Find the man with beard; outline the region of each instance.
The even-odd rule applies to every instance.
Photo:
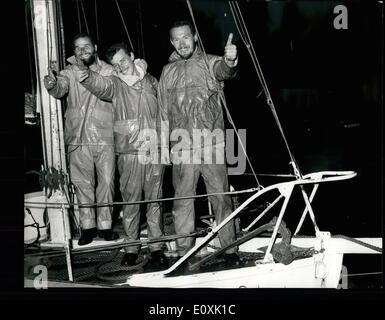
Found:
[[[98,58],[97,51],[97,46],[92,38],[86,34],[78,34],[73,41],[75,55],[66,60],[70,63],[57,76],[53,70],[49,68],[49,74],[44,79],[44,84],[50,95],[56,98],[67,97],[67,109],[65,113],[65,142],[68,147],[69,165],[71,180],[75,187],[78,204],[89,203],[106,203],[113,201],[114,193],[114,183],[115,161],[113,130],[113,112],[111,103],[103,101],[83,87],[77,78],[77,70],[84,68],[89,68],[99,74],[107,76],[113,72],[113,67]],[[101,206],[96,208],[97,216],[95,220],[95,207],[79,207],[79,215],[82,232],[78,244],[85,245],[92,242],[97,234],[108,241],[115,240],[119,237],[112,229],[112,206]],[[95,194],[95,168],[97,176],[97,185]]]
[[[175,198],[195,195],[198,178],[202,175],[208,193],[221,193],[229,191],[226,166],[224,162],[224,123],[219,94],[224,81],[235,76],[238,59],[236,46],[232,42],[232,34],[229,35],[224,51],[224,57],[204,54],[197,44],[198,36],[193,25],[188,21],[177,21],[171,27],[169,33],[171,43],[175,50],[169,58],[169,63],[164,67],[160,78],[158,95],[162,132],[162,146],[166,148],[170,139],[171,147],[171,160],[173,164],[173,182],[175,190]],[[194,199],[189,199],[174,200],[173,212],[176,234],[188,234],[194,232],[195,226]],[[232,205],[231,198],[227,195],[217,195],[209,197],[218,225],[232,212]],[[231,221],[223,227],[219,233],[219,240],[222,247],[226,247],[235,240],[235,234],[234,225]],[[178,255],[183,256],[194,244],[194,237],[176,239]],[[237,254],[237,248],[229,248],[224,255],[227,264],[234,266],[241,262]],[[203,133],[204,142],[193,139],[197,132]],[[201,156],[206,154],[213,156],[207,158]],[[207,142],[205,138],[210,138],[211,134],[211,139]],[[218,133],[213,138],[213,132]],[[182,139],[177,140],[175,136]]]
[[[118,156],[118,168],[120,175],[120,188],[123,200],[127,202],[133,202],[141,200],[143,191],[145,200],[155,200],[162,197],[162,183],[165,164],[159,163],[159,156],[158,135],[156,131],[156,121],[158,105],[157,98],[157,89],[158,83],[156,79],[146,71],[147,65],[143,59],[135,59],[132,50],[124,43],[118,43],[113,45],[107,50],[106,55],[108,62],[112,64],[115,70],[115,74],[109,77],[105,77],[97,73],[90,68],[78,71],[78,78],[84,87],[101,99],[112,101],[114,112],[114,128],[115,150]],[[139,239],[140,225],[140,207],[138,203],[134,205],[125,205],[123,209],[123,223],[127,241],[134,241]],[[146,215],[147,221],[147,232],[149,241],[163,236],[161,225],[161,207],[159,202],[148,203]],[[167,266],[167,259],[163,252],[164,243],[160,242],[148,243],[151,254],[150,266],[157,269]],[[122,265],[135,266],[140,248],[140,244],[124,248],[126,253],[122,261]]]

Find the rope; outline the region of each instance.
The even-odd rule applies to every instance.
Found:
[[[40,172],[39,172],[35,170],[32,170],[28,171],[25,173],[26,175],[31,174],[35,174],[40,175]]]
[[[127,280],[127,274],[122,275],[118,276],[118,275],[112,276],[114,275],[107,276],[107,274],[114,273],[121,271],[131,271],[130,273],[131,275],[133,270],[138,272],[143,271],[143,267],[147,264],[148,260],[147,255],[143,256],[140,262],[135,265],[131,266],[119,266],[117,267],[107,266],[110,262],[114,261],[118,255],[120,251],[119,249],[116,249],[115,252],[109,260],[104,262],[101,262],[95,269],[96,276],[99,280],[112,282],[119,281],[123,281]]]
[[[62,135],[60,131],[60,126],[59,126],[61,114],[59,115],[58,101],[56,98],[55,101],[56,116],[57,132],[58,141],[59,161],[59,168],[58,168],[61,172],[64,170],[62,170],[65,165],[63,161],[62,154],[62,141],[61,137]],[[57,8],[58,4],[55,2],[53,2],[53,8],[52,8],[54,15],[59,22],[60,24],[60,18],[58,15]],[[51,24],[50,22],[49,34],[50,32],[51,46],[51,59],[52,57],[52,31]],[[57,47],[58,49],[57,54],[57,58],[60,62],[60,52],[59,45],[57,42]],[[59,41],[60,36],[60,32],[56,32],[58,36],[56,38],[59,43],[60,39]]]
[[[31,212],[27,207],[26,210],[31,217],[33,221],[33,223],[29,225],[24,225],[24,228],[28,227],[32,227],[36,228],[37,233],[37,237],[36,238],[33,242],[27,244],[29,245],[33,245],[37,243],[39,243],[40,237],[41,237],[40,228],[43,228],[47,226],[40,227],[39,225],[33,216]]]
[[[382,248],[372,245],[357,239],[344,235],[333,235],[330,237],[334,238],[338,238],[350,241],[368,248],[378,252],[382,253]],[[294,235],[293,238],[314,238],[314,236],[300,235]]]
[[[77,10],[78,21],[79,29],[79,33],[82,33],[81,23],[80,12],[79,4],[79,0],[76,0]]]
[[[138,0],[138,22],[140,30],[139,30],[141,42],[142,56],[143,59],[145,59],[145,47],[144,42],[143,25],[142,11],[141,4],[141,0]]]
[[[190,237],[198,237],[206,235],[210,228],[187,234],[185,234],[164,236],[157,238],[146,240],[142,240],[126,241],[119,243],[114,243],[106,245],[102,245],[97,247],[89,247],[83,248],[81,247],[71,250],[71,254],[77,255],[95,252],[108,250],[119,249],[131,246],[144,245],[161,242],[172,241],[178,239]],[[50,250],[52,251],[33,253],[29,254],[25,254],[25,258],[32,257],[49,257],[62,256],[66,253],[61,250]]]
[[[60,30],[61,31],[57,33],[59,38],[60,38],[60,41],[57,41],[62,44],[58,46],[60,54],[60,66],[59,64],[60,69],[64,69],[66,62],[65,43],[64,28],[62,15],[61,0],[58,0],[56,8],[57,8],[57,19],[59,22]],[[64,100],[62,105],[66,106],[66,105]]]
[[[189,0],[186,0],[187,5],[194,25],[198,40],[198,42],[200,46],[202,49],[204,55],[204,59],[206,64],[207,69],[209,70],[209,64],[208,64],[206,52],[198,30],[193,11],[191,4]]]
[[[33,78],[33,69],[31,57],[30,42],[30,33],[28,19],[28,13],[27,6],[25,6],[25,20],[26,24],[27,40],[28,56],[29,68],[30,72],[31,90],[33,101],[35,101],[35,88]]]
[[[106,276],[106,274],[114,273],[123,271],[127,272],[128,271],[143,271],[143,266],[148,262],[148,258],[144,257],[138,264],[131,266],[122,266],[114,267],[110,266],[104,267],[109,264],[115,260],[119,254],[120,250],[116,249],[108,259],[100,262],[95,268],[94,270],[87,271],[79,275],[77,275],[75,281],[83,281],[92,277],[96,276],[99,280],[116,282],[117,281],[126,281],[128,274],[117,276]]]
[[[63,192],[65,196],[69,206],[71,207],[71,210],[68,210],[69,213],[75,225],[75,227],[78,233],[82,232],[81,231],[81,228],[79,223],[76,218],[74,211],[73,206],[70,201],[69,195],[66,188],[63,188]]]
[[[134,51],[134,47],[132,42],[127,28],[125,22],[119,5],[117,0],[115,0],[116,5],[120,15],[124,28],[130,44],[132,51]]]
[[[233,14],[233,17],[237,16],[236,17],[235,22],[242,40],[243,40],[248,50],[252,50],[253,57],[252,58],[256,57],[253,60],[254,66],[255,66],[257,70],[260,81],[263,88],[264,89],[268,91],[268,88],[264,78],[262,72],[258,72],[259,71],[261,71],[261,69],[257,58],[254,49],[252,42],[250,40],[249,34],[245,23],[237,2],[235,2],[237,7],[235,9],[234,2],[235,1],[229,1],[230,4],[230,8]],[[231,4],[234,4],[232,8]],[[238,19],[238,24],[237,22]],[[235,12],[235,16],[234,15]]]
[[[338,238],[342,239],[347,240],[365,247],[378,252],[381,253],[382,253],[382,248],[369,244],[357,239],[352,238],[348,236],[342,235],[335,235],[331,237],[334,238]]]
[[[260,184],[256,175],[253,167],[250,160],[245,147],[239,135],[238,131],[232,118],[225,99],[224,94],[224,93],[221,87],[218,87],[219,97],[226,112],[227,118],[229,122],[233,128],[237,136],[243,152],[245,155],[248,163],[254,175],[257,185],[258,188],[261,188],[261,184]],[[209,66],[209,64],[207,60],[207,56],[203,43],[201,39],[195,19],[193,11],[191,4],[189,0],[186,0],[187,5],[194,25],[196,32],[199,44],[202,49],[205,63],[208,70],[209,71],[210,71]]]
[[[81,145],[77,145],[73,150],[67,152],[66,154],[68,155],[78,149]]]
[[[48,66],[51,67],[53,52],[52,27],[51,16],[49,11],[50,9],[48,0],[46,2],[47,18],[47,44],[48,50],[47,54],[48,62]],[[54,163],[53,140],[53,133],[52,112],[52,108],[51,97],[48,97],[49,105],[50,122],[50,126],[51,160],[51,167],[54,167]],[[63,161],[61,151],[62,151],[61,146],[61,136],[59,132],[58,136],[59,160],[59,170],[63,169]],[[59,125],[59,114],[58,103],[55,99],[56,119],[57,125]],[[57,14],[55,7],[52,7],[53,15]],[[43,143],[47,142],[45,140]]]
[[[268,223],[261,226],[244,236],[240,238],[228,245],[224,247],[210,255],[204,258],[198,262],[190,266],[190,270],[194,270],[198,268],[201,265],[214,258],[218,256],[227,250],[239,245],[253,238],[257,235],[264,231],[271,230],[274,226],[276,221],[272,221]]]
[[[39,65],[37,47],[37,40],[36,29],[33,24],[36,19],[35,15],[34,14],[34,8],[32,0],[30,0],[31,15],[32,29],[32,33],[34,45],[34,52],[36,60],[35,66],[36,70],[36,75],[38,83],[39,85],[41,82],[40,75],[38,67]],[[45,127],[44,116],[44,112],[42,104],[42,99],[40,99],[40,110],[41,118],[44,120],[39,122],[41,122],[41,128],[43,140],[46,141]],[[43,160],[44,168],[45,170],[48,166],[48,156],[46,146],[43,142],[42,146],[43,148]],[[42,97],[42,90],[41,85],[38,86],[40,97]]]
[[[98,23],[98,17],[97,4],[97,0],[94,0],[95,16],[96,32],[96,37],[98,44],[99,42],[99,38]]]
[[[259,188],[262,187],[258,179],[254,169],[252,165],[248,155],[246,151],[246,149],[239,135],[238,130],[235,125],[232,118],[228,108],[227,105],[226,101],[224,97],[224,94],[222,90],[220,90],[220,98],[224,107],[226,111],[227,117],[229,122],[232,126],[238,138],[238,140],[245,155],[248,163],[252,171],[252,173],[256,181],[257,185]]]
[[[360,276],[365,275],[372,275],[383,274],[383,272],[372,272],[368,273],[363,273],[349,274],[343,275],[345,274],[340,275],[343,277]]]
[[[54,208],[63,205],[78,205],[78,207],[84,207],[95,206],[102,207],[100,206],[122,205],[126,205],[145,204],[149,203],[169,201],[187,199],[192,199],[206,197],[221,195],[232,195],[244,193],[251,193],[259,190],[256,188],[247,189],[238,191],[221,192],[197,195],[178,197],[164,198],[149,200],[144,200],[129,202],[121,201],[123,202],[114,202],[92,203],[85,203],[81,204],[71,203],[62,203],[58,202],[49,204]],[[46,202],[25,201],[24,204],[28,206],[42,204]]]
[[[52,55],[52,39],[51,30],[50,23],[51,25],[50,18],[49,5],[48,1],[45,1],[47,14],[47,51],[48,49],[47,56],[47,64],[50,68],[51,59]],[[51,167],[53,167],[53,129],[52,120],[51,99],[52,98],[48,97],[49,107],[49,121],[50,131],[49,129],[50,135],[50,141],[51,147],[50,145],[51,153]],[[47,141],[43,141],[44,144]]]
[[[267,85],[258,59],[254,49],[254,47],[249,35],[247,27],[243,18],[243,16],[237,1],[233,1],[229,0],[229,4],[236,26],[241,38],[245,45],[250,55],[253,64],[255,68],[260,82],[266,97],[267,102],[273,114],[276,123],[283,139],[288,152],[289,156],[291,160],[290,164],[293,166],[294,172],[298,179],[303,178],[298,165],[290,148],[279,119]]]
[[[89,34],[89,30],[87,21],[84,8],[82,0],[80,0],[80,4],[82,9],[83,17],[84,19],[87,32],[87,34]]]
[[[120,281],[125,281],[128,275],[133,273],[132,271],[143,271],[143,267],[148,261],[147,255],[141,256],[137,264],[132,266],[118,266],[115,264],[119,263],[116,258],[118,257],[120,250],[116,249],[112,253],[108,252],[99,252],[91,256],[83,257],[85,256],[76,256],[74,259],[74,265],[75,281],[83,281],[95,277],[100,280],[113,282]],[[67,278],[67,270],[57,270],[66,265],[66,259],[62,256],[52,256],[47,259],[41,260],[41,264],[46,265],[51,276],[64,279]],[[122,272],[124,270],[126,274],[118,276],[107,276],[107,274]],[[88,264],[86,265],[97,263],[96,267],[90,266],[83,270],[85,268],[80,265]],[[130,273],[126,273],[130,271]]]
[[[274,177],[291,178],[296,178],[296,176],[292,174],[278,174],[262,173],[256,173],[257,176],[265,176]],[[253,173],[242,173],[244,174],[240,174],[243,175],[253,175]]]

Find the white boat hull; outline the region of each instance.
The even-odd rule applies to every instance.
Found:
[[[317,262],[318,256],[294,261],[289,265],[285,265],[278,263],[258,264],[255,266],[245,268],[178,276],[166,276],[161,273],[150,273],[133,275],[127,280],[126,284],[131,286],[140,287],[194,288],[337,288],[339,283],[342,265],[343,254],[332,254],[324,257],[324,261],[325,265],[320,266]]]
[[[267,263],[257,262],[255,266],[236,269],[177,276],[168,276],[161,272],[138,274],[130,276],[125,284],[130,286],[139,287],[195,288],[338,288],[340,285],[343,255],[352,253],[371,254],[378,254],[378,252],[345,239],[335,238],[322,238],[322,245],[319,238],[312,237],[308,238],[292,238],[292,245],[308,248],[312,247],[318,250],[322,247],[324,251],[315,254],[311,257],[295,260],[287,265],[271,262]],[[247,252],[260,252],[256,249],[268,245],[269,238],[255,238],[248,241],[239,247],[240,251]],[[360,241],[381,248],[383,243],[381,238],[356,238]],[[282,239],[276,239],[278,243]]]

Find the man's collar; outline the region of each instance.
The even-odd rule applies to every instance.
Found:
[[[202,52],[198,45],[196,45],[195,49],[191,57],[187,59],[185,59],[178,54],[176,50],[173,51],[169,58],[169,62],[174,62],[180,60],[190,60],[188,59],[199,57],[202,53]]]
[[[99,71],[102,66],[102,62],[101,61],[98,57],[97,54],[95,58],[95,63],[88,67],[93,71]],[[67,63],[68,62],[72,65],[77,65],[77,63],[75,55],[73,55],[67,59]]]
[[[119,73],[117,74],[115,73],[116,77],[117,76],[124,82],[129,86],[134,86],[135,84],[143,79],[147,72],[147,64],[145,60],[143,59],[135,59],[134,61],[135,73],[132,75],[124,75]]]

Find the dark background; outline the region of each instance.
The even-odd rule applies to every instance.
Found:
[[[383,51],[382,42],[382,10],[379,3],[359,1],[275,1],[271,2],[243,1],[240,5],[246,24],[289,144],[302,172],[306,173],[323,170],[355,170],[359,177],[349,181],[332,183],[321,187],[314,203],[320,229],[357,236],[379,236],[382,232],[381,208],[382,182],[381,160],[382,100]],[[237,32],[227,1],[191,1],[199,31],[207,52],[222,55],[227,36],[232,31],[239,53],[239,71],[236,78],[226,82],[225,92],[229,108],[236,126],[247,130],[247,152],[257,173],[292,173],[286,149],[263,93],[259,95],[262,88],[247,51]],[[158,1],[120,0],[119,4],[137,57],[145,58],[149,65],[148,71],[158,78],[172,50],[168,35],[168,27],[176,19],[190,19],[190,15],[185,1]],[[99,55],[104,59],[104,53],[111,44],[128,39],[115,2],[111,0],[98,1],[90,0],[76,1],[66,0],[62,2],[66,57],[72,56],[72,37],[80,31],[88,31],[98,42]],[[40,127],[26,125],[25,144],[26,170],[39,170],[42,160],[40,141]],[[335,15],[332,8],[342,3],[348,8],[348,30],[337,30],[332,26]],[[252,175],[229,176],[230,183],[238,190],[256,185]],[[26,176],[25,192],[40,190],[36,177]],[[167,168],[165,184],[165,196],[172,196],[173,191],[169,178],[171,172]],[[27,67],[25,92],[30,92],[34,73]],[[264,187],[279,180],[261,176],[260,181]],[[26,50],[26,62],[31,53]],[[25,41],[32,49],[32,42]]]
[[[382,237],[383,224],[382,189],[383,177],[382,172],[383,42],[383,8],[379,2],[353,1],[240,1],[240,6],[267,83],[289,144],[303,174],[325,170],[354,170],[359,174],[352,180],[321,185],[313,203],[320,230],[357,237]],[[262,88],[247,51],[237,32],[227,1],[191,1],[199,31],[207,53],[222,55],[229,32],[233,32],[239,55],[239,70],[236,78],[226,82],[225,92],[229,109],[237,127],[247,130],[247,152],[257,173],[291,173],[290,160],[277,126],[263,94],[259,95]],[[174,20],[191,19],[185,1],[158,1],[120,0],[119,4],[133,44],[136,57],[145,58],[149,65],[148,71],[158,78],[172,51],[167,29]],[[80,2],[71,0],[62,0],[66,58],[72,55],[72,39],[75,34],[87,31],[86,22],[90,33],[98,41],[98,53],[103,60],[107,47],[116,42],[129,42],[114,0],[82,0],[86,20]],[[25,170],[39,170],[42,162],[40,127],[25,125]],[[284,219],[293,233],[304,205],[298,194],[294,194],[294,198]],[[348,30],[335,30],[333,8],[341,3],[348,8]],[[256,186],[251,175],[229,176],[230,183],[238,190]],[[27,175],[23,192],[32,192],[40,189],[36,176]],[[164,183],[164,196],[173,196],[170,167],[168,166]],[[33,69],[26,67],[25,92],[30,92],[35,77]],[[282,180],[276,178],[261,177],[260,182],[265,186]],[[196,205],[205,213],[207,203],[198,199]],[[312,228],[308,220],[304,226],[304,233],[312,233]],[[31,38],[26,35],[26,46],[32,48]],[[26,49],[25,62],[29,59],[30,50]],[[374,269],[379,269],[379,263],[376,259]],[[201,182],[199,192],[204,193]],[[116,201],[120,200],[118,191]],[[170,203],[165,210],[170,210]]]

